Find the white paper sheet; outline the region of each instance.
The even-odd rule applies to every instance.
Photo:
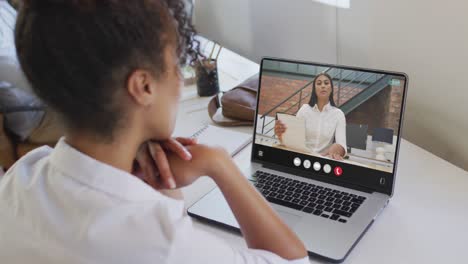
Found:
[[[283,145],[289,148],[307,152],[310,150],[306,146],[305,141],[306,143],[305,128],[305,121],[303,118],[299,118],[293,115],[278,113],[277,115],[279,120],[283,122],[287,128],[285,132],[282,136],[282,141]]]

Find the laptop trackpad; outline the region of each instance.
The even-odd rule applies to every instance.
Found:
[[[233,214],[219,188],[216,188],[210,192],[188,209],[188,211],[191,215],[200,217],[214,221],[220,223],[226,224],[234,227],[239,228],[239,226]],[[272,204],[274,208],[289,227],[294,227],[300,221],[301,217],[285,211]]]
[[[294,227],[300,221],[301,217],[298,216],[281,210],[282,209],[278,210],[276,207],[275,209],[278,213],[283,221],[290,227]]]

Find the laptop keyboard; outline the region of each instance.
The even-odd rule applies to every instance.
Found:
[[[261,171],[257,171],[254,175],[256,181],[254,185],[263,195],[269,202],[287,207],[325,218],[343,223],[347,222],[365,200],[365,197],[337,190],[303,182],[287,178]]]

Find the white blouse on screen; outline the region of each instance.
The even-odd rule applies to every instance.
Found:
[[[346,121],[344,113],[338,108],[331,106],[330,103],[324,106],[322,111],[319,110],[317,104],[313,108],[308,104],[303,104],[295,116],[303,118],[306,120],[306,146],[313,152],[320,153],[326,150],[331,145],[334,143],[341,145],[344,149],[346,154],[347,149],[346,140]]]

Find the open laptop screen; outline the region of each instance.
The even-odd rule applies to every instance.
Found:
[[[399,143],[407,80],[406,74],[331,65],[320,64],[265,58],[262,62],[258,100],[253,160],[284,166],[303,172],[307,175],[325,177],[331,180],[351,183],[391,193]]]

